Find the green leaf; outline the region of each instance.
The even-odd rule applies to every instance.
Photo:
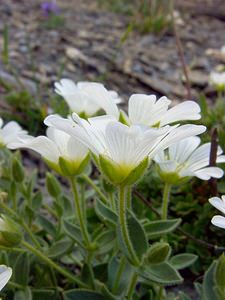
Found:
[[[146,252],[148,248],[148,244],[144,229],[140,222],[138,220],[131,211],[127,211],[127,224],[129,235],[130,241],[132,245],[132,247],[136,255],[139,259],[141,261],[143,256]],[[118,224],[117,231],[118,240],[121,250],[131,263],[133,263],[128,250],[124,242],[124,241],[121,230],[120,224]]]
[[[179,292],[179,300],[191,300],[191,298],[186,294],[180,291]]]
[[[204,276],[203,283],[203,299],[206,300],[220,300],[215,290],[215,275],[216,261],[214,261],[210,266],[208,270],[206,272]]]
[[[66,233],[72,240],[76,242],[80,245],[82,245],[82,237],[80,229],[77,225],[73,224],[70,222],[66,220],[64,220],[63,225],[64,229]]]
[[[86,290],[76,289],[72,289],[74,290],[69,290],[63,293],[64,299],[65,300],[106,300],[104,296],[97,292]]]
[[[116,214],[108,207],[101,201],[99,200],[97,200],[95,204],[95,209],[96,213],[100,219],[104,222],[104,221],[108,222],[112,225],[114,225],[116,226],[118,222],[118,218]]]
[[[59,200],[59,201],[61,204],[63,208],[63,213],[64,217],[68,217],[72,215],[73,215],[73,211],[71,202],[67,197],[63,196],[61,196]]]
[[[95,241],[98,246],[97,254],[100,255],[106,254],[107,253],[112,250],[112,249],[115,245],[115,231],[113,230],[105,230],[105,231],[100,233],[96,238]]]
[[[171,285],[180,283],[184,280],[183,279],[180,275],[175,268],[172,267],[169,263],[165,262],[163,262],[163,263],[151,265],[140,269],[139,275],[147,280],[163,285]]]
[[[63,255],[69,251],[73,245],[73,242],[69,240],[60,240],[62,241],[58,241],[51,246],[48,251],[48,256],[52,258],[55,258],[63,256]]]
[[[56,231],[56,226],[46,218],[44,216],[40,215],[38,215],[38,221],[45,231],[47,231],[52,237],[56,237],[57,232]]]
[[[14,278],[15,282],[24,286],[28,285],[29,280],[30,262],[29,256],[28,253],[23,253],[19,254],[14,266],[13,270]]]
[[[33,300],[32,298],[32,294],[30,288],[28,287],[26,287],[25,290],[20,290],[15,292],[13,300]]]
[[[148,222],[148,223],[144,225],[144,228],[149,239],[157,237],[167,233],[171,232],[176,229],[179,224],[181,223],[181,219],[174,219],[170,220],[164,220]]]
[[[132,273],[132,268],[131,266],[125,258],[125,257],[118,259],[118,257],[114,256],[111,260],[108,265],[108,282],[107,284],[109,288],[114,294],[118,294],[122,297],[123,294],[126,293],[130,280]],[[119,279],[118,281],[118,277],[119,275]]]
[[[225,296],[225,255],[223,254],[222,254],[219,259],[216,266],[215,280],[219,290],[221,290],[221,294],[222,292]]]
[[[44,299],[49,300],[54,300],[58,299],[57,296],[57,295],[56,291],[48,289],[37,289],[39,290],[34,290],[32,291],[33,297],[33,299],[31,300],[41,300],[39,299],[46,300]]]
[[[191,265],[196,261],[198,257],[196,255],[187,253],[183,253],[185,254],[179,254],[172,257],[169,261],[169,262],[172,266],[178,270],[183,269],[190,266]]]
[[[32,199],[32,205],[31,203],[32,208],[34,211],[38,211],[41,207],[42,206],[42,202],[43,198],[42,199],[42,194],[39,190],[38,192],[36,192]]]

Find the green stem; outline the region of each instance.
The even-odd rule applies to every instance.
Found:
[[[162,209],[162,214],[161,216],[162,220],[167,220],[168,212],[168,206],[170,198],[171,184],[167,183],[165,183],[163,194]]]
[[[82,211],[82,207],[80,201],[77,188],[76,180],[72,177],[70,179],[71,187],[73,192],[74,200],[74,204],[76,211],[77,216],[81,231],[83,239],[85,243],[88,248],[92,248],[90,246],[90,240],[89,236],[84,219]]]
[[[116,205],[113,193],[111,192],[108,193],[108,194],[110,202],[110,205],[113,211],[116,211]]]
[[[87,288],[86,284],[81,281],[75,276],[58,265],[53,261],[46,256],[40,251],[35,248],[28,243],[24,241],[22,241],[21,244],[27,249],[31,252],[38,257],[48,265],[59,272],[59,273],[63,275],[68,279],[73,282],[77,283],[80,287]]]
[[[118,288],[120,283],[122,273],[124,269],[126,260],[125,261],[125,257],[122,257],[120,263],[116,276],[116,278],[114,284],[112,288],[112,293],[115,294],[116,294]]]
[[[129,185],[126,189],[127,204],[127,208],[130,209],[132,209],[132,201],[131,197],[132,193],[131,195],[132,189]]]
[[[21,223],[21,225],[28,234],[35,246],[36,246],[40,251],[41,247],[39,243],[34,235],[27,224],[22,220]]]
[[[104,203],[108,203],[108,201],[106,197],[101,191],[98,187],[93,181],[93,180],[88,177],[88,176],[84,174],[85,175],[80,176],[96,191],[96,192],[100,197]]]
[[[132,297],[135,290],[137,280],[138,276],[137,273],[134,273],[131,279],[131,281],[129,287],[128,286],[127,300],[132,300]]]
[[[156,300],[162,300],[163,299],[162,296],[163,298],[163,293],[164,289],[163,286],[160,286],[158,292]]]
[[[127,206],[126,205],[126,201],[125,188],[124,186],[120,186],[119,189],[119,220],[122,236],[124,243],[129,253],[130,258],[135,266],[139,266],[140,264],[140,262],[134,251],[133,247],[130,240],[128,228],[127,224],[126,213]]]

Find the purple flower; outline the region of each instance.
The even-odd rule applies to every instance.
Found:
[[[45,16],[49,16],[51,14],[55,14],[55,15],[59,14],[59,8],[55,2],[56,1],[52,1],[50,2],[43,2],[41,5],[41,9]]]

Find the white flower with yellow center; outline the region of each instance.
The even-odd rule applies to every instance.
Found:
[[[10,279],[12,275],[12,270],[11,268],[4,265],[0,265],[0,291],[1,291]]]
[[[200,137],[193,136],[182,140],[172,145],[167,149],[156,154],[154,160],[157,164],[161,176],[166,182],[174,183],[178,180],[185,177],[191,177],[195,176],[203,180],[208,180],[212,177],[217,178],[221,178],[223,175],[223,170],[217,167],[209,167],[209,163],[211,143],[207,143],[200,146]],[[225,162],[225,157],[222,153],[222,150],[219,146],[217,153],[217,158],[216,162],[219,163]]]
[[[74,175],[81,172],[83,165],[87,162],[88,158],[88,149],[75,138],[62,131],[58,130],[54,128],[48,128],[46,132],[46,136],[41,136],[35,137],[27,135],[19,136],[16,141],[9,144],[9,148],[12,149],[23,148],[30,149],[38,153],[43,157],[47,164],[58,172],[65,175]],[[69,121],[73,126],[73,122],[71,120],[67,120]]]
[[[75,123],[73,124],[68,120],[55,115],[48,116],[45,120],[46,125],[55,127],[66,132],[78,140],[90,149],[104,172],[111,181],[118,184],[123,184],[134,181],[134,176],[137,177],[138,172],[141,173],[141,169],[145,169],[148,163],[148,159],[153,157],[159,151],[166,148],[171,144],[181,139],[194,134],[199,134],[205,131],[205,127],[196,125],[172,126],[167,126],[163,128],[150,128],[146,126],[134,125],[128,126],[116,121],[113,117],[107,116],[102,116],[88,119],[88,120],[83,119],[74,113],[73,116]]]
[[[131,125],[135,125],[139,124],[144,125],[151,127],[156,127],[158,128],[175,122],[187,120],[197,120],[201,118],[200,113],[200,107],[196,102],[192,101],[185,101],[169,109],[169,105],[171,104],[171,100],[164,96],[157,100],[155,95],[134,94],[129,98],[128,109],[128,116],[122,113],[126,123]]]
[[[217,197],[213,197],[209,199],[210,204],[214,206],[214,207],[220,211],[225,215],[225,196],[224,194],[221,198]],[[211,221],[213,225],[214,225],[221,228],[225,229],[225,217],[220,215],[217,215],[213,217]]]
[[[55,89],[56,93],[60,95],[64,98],[72,112],[75,112],[80,115],[80,114],[84,115],[88,117],[95,115],[99,110],[104,110],[106,114],[108,114],[118,118],[119,114],[119,111],[116,104],[121,102],[121,99],[119,98],[117,93],[113,91],[109,91],[105,88],[103,84],[94,82],[79,82],[76,84],[71,80],[67,79],[63,79],[59,82],[55,82]]]
[[[18,123],[14,121],[11,121],[7,123],[7,124],[3,126],[3,121],[1,117],[0,119],[0,147],[2,146],[6,146],[10,143],[14,141],[17,137],[17,136],[22,134],[26,134],[26,131],[22,129]]]

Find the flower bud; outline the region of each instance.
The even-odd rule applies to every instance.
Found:
[[[53,198],[57,198],[61,193],[61,188],[59,183],[56,177],[50,173],[47,173],[46,180],[46,186],[49,193]]]
[[[24,179],[24,170],[22,165],[19,160],[15,157],[14,156],[12,163],[12,173],[13,179],[17,182],[22,182]]]
[[[157,264],[165,261],[168,257],[170,253],[170,247],[168,243],[163,242],[159,242],[152,245],[149,249],[147,253],[147,257],[146,257],[149,264]]]
[[[0,245],[6,246],[7,247],[11,247],[16,246],[21,242],[22,236],[21,232],[19,231],[18,227],[12,220],[7,218],[5,215],[1,215],[0,220]]]

